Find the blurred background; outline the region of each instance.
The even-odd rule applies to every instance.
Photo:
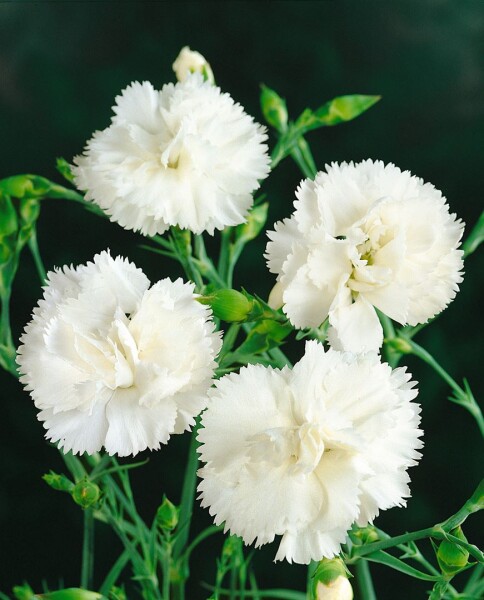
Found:
[[[293,119],[307,106],[315,108],[338,94],[382,94],[382,101],[354,122],[310,133],[307,137],[320,168],[329,161],[380,159],[411,171],[442,190],[453,210],[472,228],[481,210],[484,178],[484,5],[483,0],[409,0],[377,1],[343,0],[339,1],[232,2],[5,2],[0,5],[0,177],[29,172],[63,182],[54,167],[56,156],[72,160],[95,130],[108,126],[114,97],[133,80],[148,80],[158,87],[175,78],[170,67],[182,46],[188,45],[204,54],[212,66],[218,84],[260,121],[259,84],[264,82],[285,97]],[[82,513],[67,495],[52,491],[40,478],[47,470],[65,471],[57,451],[45,443],[32,401],[11,376],[1,372],[0,468],[0,590],[9,594],[12,586],[26,580],[38,591],[44,580],[50,587],[79,585]],[[394,509],[380,516],[375,524],[394,535],[432,525],[454,513],[474,490],[480,475],[482,444],[474,420],[461,408],[448,402],[449,389],[424,365],[407,360],[420,385],[426,445],[420,467],[411,470],[413,496],[405,509]],[[47,268],[68,263],[80,264],[107,247],[136,261],[154,281],[164,276],[180,274],[176,266],[139,248],[142,238],[65,201],[45,200],[38,226],[39,245]],[[436,323],[417,338],[458,381],[466,376],[478,398],[482,372],[478,354],[479,278],[483,265],[482,254],[469,257],[460,294]],[[189,435],[175,436],[167,447],[149,456],[149,464],[131,475],[142,515],[150,521],[163,493],[178,503]],[[288,158],[262,186],[270,202],[269,224],[289,215],[301,174]],[[32,259],[25,249],[13,292],[13,331],[16,341],[41,293]],[[274,545],[253,555],[260,586],[304,588],[305,569],[271,562],[276,551]],[[262,256],[266,242],[262,235],[242,257],[235,284],[265,297],[273,284]],[[425,597],[430,584],[415,581],[383,568],[373,568],[379,597],[393,600]],[[221,550],[221,535],[194,555],[189,599],[207,598],[209,593],[198,586],[199,581],[213,583],[215,571],[213,556]],[[113,533],[100,524],[97,530],[96,580],[100,582],[121,549]],[[211,522],[207,512],[197,507],[194,532]],[[465,529],[471,542],[476,540],[477,517]],[[295,360],[302,354],[302,344],[287,349]],[[422,545],[431,557],[431,547]]]

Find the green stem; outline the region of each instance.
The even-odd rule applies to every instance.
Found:
[[[94,517],[92,508],[87,508],[84,511],[83,546],[82,551],[81,585],[81,587],[85,589],[91,589],[93,580],[94,560]]]
[[[471,254],[477,249],[484,239],[484,210],[480,216],[477,222],[466,239],[462,246],[462,250],[464,251],[464,258],[468,257]]]
[[[314,160],[308,145],[304,138],[300,138],[297,144],[291,151],[291,155],[294,160],[301,170],[302,172],[307,178],[314,179],[317,171],[315,167]]]
[[[358,584],[360,591],[362,600],[377,600],[373,584],[369,566],[368,561],[364,560],[361,560],[356,563],[355,567],[356,571]]]
[[[473,569],[471,574],[467,582],[463,591],[464,594],[471,594],[474,590],[475,586],[481,581],[481,577],[484,573],[484,564],[480,563]]]
[[[179,518],[179,532],[173,547],[173,556],[175,560],[180,557],[187,543],[189,537],[189,533],[195,495],[198,464],[198,455],[197,450],[198,446],[198,442],[196,438],[200,422],[197,418],[197,423],[192,431],[187,465],[186,467],[181,500]]]
[[[475,419],[479,427],[482,436],[484,437],[484,419],[480,408],[467,385],[465,390],[456,382],[434,358],[429,352],[414,342],[413,340],[404,338],[402,342],[408,344],[409,352],[421,359],[434,369],[434,370],[449,386],[455,392],[455,396],[452,400],[459,404],[468,410]]]
[[[170,600],[170,578],[171,556],[171,544],[168,540],[164,547],[164,552],[162,560],[163,582],[163,600]]]
[[[309,563],[307,571],[307,578],[306,589],[308,597],[308,598],[311,597],[312,581],[315,572],[318,565],[318,562],[317,562],[313,560]]]
[[[232,287],[232,283],[229,279],[230,249],[230,243],[232,228],[228,227],[221,231],[221,242],[219,258],[218,265],[217,269],[221,279],[227,282],[227,287]]]
[[[471,551],[474,556],[480,557],[481,553],[476,547],[466,543],[448,533],[460,525],[472,514],[479,511],[483,508],[484,486],[484,481],[483,479],[471,497],[465,503],[459,511],[443,522],[431,527],[393,537],[389,537],[379,541],[359,546],[353,546],[350,555],[350,560],[356,557],[362,557],[377,551],[386,549],[420,539],[432,537],[439,539],[449,539],[458,545],[462,546]]]
[[[195,538],[186,549],[184,557],[187,561],[193,551],[202,541],[211,536],[215,534],[223,531],[223,525],[212,525],[204,530],[197,536]]]
[[[381,312],[377,311],[378,316],[380,320],[383,329],[384,335],[384,341],[387,342],[395,339],[396,335],[394,326],[391,320],[388,316]],[[399,361],[401,357],[401,353],[395,350],[392,346],[385,343],[384,347],[382,352],[385,359],[389,365],[393,368],[397,366]]]
[[[130,556],[129,552],[126,548],[118,558],[110,570],[104,581],[99,589],[99,593],[104,596],[108,596],[111,589],[116,583],[122,572],[125,567],[130,560]]]
[[[28,245],[34,260],[35,265],[40,279],[42,284],[46,281],[46,273],[45,269],[40,253],[37,236],[36,228],[33,227],[28,241]]]

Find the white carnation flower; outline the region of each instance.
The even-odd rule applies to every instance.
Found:
[[[190,73],[198,72],[205,76],[206,79],[212,83],[214,82],[214,76],[209,63],[207,61],[203,55],[196,51],[191,50],[188,46],[184,46],[172,66],[178,81],[183,81],[188,77]]]
[[[314,181],[305,179],[296,192],[295,211],[291,217],[275,224],[275,230],[268,233],[267,257],[269,269],[278,275],[278,286],[271,299],[283,305],[283,310],[296,328],[317,327],[329,316],[329,339],[335,347],[355,352],[377,350],[383,343],[383,333],[375,308],[401,324],[417,325],[423,323],[443,310],[455,296],[462,278],[463,254],[458,248],[463,231],[463,223],[450,213],[443,195],[430,184],[392,165],[369,160],[356,164],[333,164],[324,172],[319,172]]]
[[[194,417],[204,408],[220,345],[219,335],[215,333],[210,311],[195,300],[193,284],[163,279],[152,286],[142,271],[121,257],[112,258],[108,252],[102,252],[86,265],[49,272],[44,292],[22,337],[17,359],[22,382],[31,394],[47,432],[46,437],[67,452],[92,454],[104,446],[109,454],[133,455],[147,448],[156,449],[174,433],[181,433],[194,424]]]
[[[259,186],[259,180],[267,176],[269,169],[265,129],[256,123],[230,96],[204,80],[200,74],[194,72],[181,83],[164,85],[161,91],[156,91],[149,82],[134,82],[117,97],[111,126],[95,134],[88,142],[83,155],[75,158],[73,171],[77,187],[86,191],[86,198],[95,202],[123,227],[151,235],[162,233],[174,224],[198,234],[205,230],[212,234],[214,230],[242,223],[253,202],[252,194]]]
[[[376,353],[356,356],[331,349],[326,352],[321,344],[313,341],[306,344],[306,353],[293,369],[276,370],[258,365],[249,365],[236,374],[225,375],[209,392],[210,402],[202,417],[202,428],[199,433],[201,459],[207,464],[199,471],[202,481],[199,486],[203,506],[208,507],[217,524],[224,522],[227,530],[258,546],[273,541],[276,535],[282,536],[276,558],[301,563],[337,555],[353,522],[364,525],[373,520],[380,510],[403,505],[409,495],[407,467],[415,465],[420,456],[419,406],[411,401],[418,394],[404,368],[394,369],[380,362]]]

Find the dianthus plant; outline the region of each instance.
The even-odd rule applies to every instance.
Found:
[[[393,165],[374,160],[318,166],[305,137],[310,131],[350,121],[377,103],[379,96],[342,95],[289,121],[285,102],[274,90],[262,87],[261,108],[272,135],[215,83],[213,72],[202,55],[185,47],[173,65],[178,81],[157,89],[149,82],[132,82],[115,100],[111,125],[95,133],[72,163],[58,159],[58,170],[70,184],[66,187],[35,175],[17,175],[0,180],[0,282],[1,314],[0,361],[4,369],[20,379],[35,405],[47,439],[61,452],[68,474],[49,472],[43,478],[52,489],[67,493],[82,509],[84,525],[79,587],[44,592],[43,599],[142,598],[160,600],[206,597],[218,598],[352,599],[354,586],[363,600],[376,599],[369,563],[378,563],[425,582],[431,598],[479,598],[484,592],[483,557],[465,520],[483,507],[483,485],[449,518],[417,531],[390,536],[374,524],[381,510],[404,506],[414,488],[409,477],[425,451],[417,384],[400,362],[409,354],[421,359],[451,387],[451,401],[467,409],[484,435],[483,417],[466,379],[460,384],[413,338],[454,300],[463,277],[464,259],[477,249],[484,236],[483,217],[460,244],[465,229],[438,188]],[[128,257],[114,256],[104,247],[86,264],[57,267],[45,273],[35,232],[41,205],[45,198],[73,200],[95,215],[138,233],[148,256],[161,265],[159,279],[153,282]],[[260,189],[270,172],[292,157],[304,178],[287,199],[294,198],[294,212],[268,229],[265,257],[274,282],[267,300],[250,290],[233,288],[233,271],[246,245],[264,232],[270,199]],[[182,488],[176,498],[163,497],[149,524],[138,514],[130,482],[130,469],[144,465],[126,458],[142,452],[159,451],[178,433],[191,440]],[[12,285],[24,245],[30,248],[44,291],[16,347],[11,333],[9,310]],[[261,589],[253,555],[243,545],[261,546],[276,541],[274,560],[307,565],[307,589]],[[210,537],[226,535],[211,579],[188,586],[192,553]],[[94,528],[108,526],[125,548],[107,573],[95,561]],[[189,525],[199,500],[215,523],[195,535]],[[169,259],[178,262],[181,275],[173,281],[162,272]],[[27,584],[13,589],[16,598],[38,598]],[[287,344],[300,348],[300,358],[293,366],[284,351]],[[209,237],[218,257],[205,249]],[[145,485],[157,490],[161,485],[151,479]]]

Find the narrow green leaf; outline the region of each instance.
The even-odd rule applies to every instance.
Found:
[[[439,581],[440,577],[430,575],[418,570],[399,559],[381,550],[370,554],[365,555],[365,558],[373,562],[379,563],[404,573],[412,577],[428,581]]]
[[[365,112],[381,99],[381,96],[363,95],[348,95],[334,98],[314,111],[307,109],[300,115],[295,124],[296,129],[300,129],[306,132],[324,126],[332,126],[352,120]]]

